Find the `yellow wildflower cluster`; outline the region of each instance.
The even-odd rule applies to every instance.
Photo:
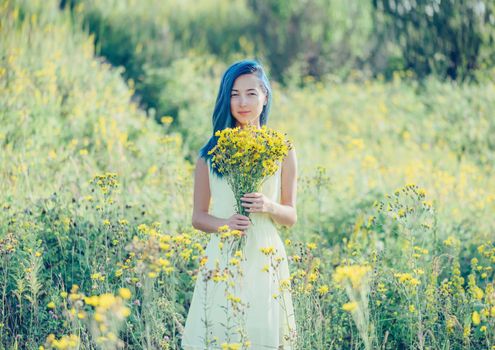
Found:
[[[130,299],[132,293],[126,288],[120,288],[118,296],[108,293],[97,296],[84,297],[85,303],[94,307],[93,326],[92,331],[97,343],[106,347],[117,346],[122,346],[123,342],[117,336],[120,323],[127,318],[131,314],[131,310],[126,306],[124,300]]]
[[[459,247],[461,243],[459,239],[453,236],[449,236],[446,240],[443,241],[443,244],[448,247],[452,247],[455,248]]]
[[[150,226],[144,224],[138,225],[138,231],[141,237],[135,236],[132,241],[126,248],[129,252],[131,259],[126,259],[126,263],[118,270],[120,276],[124,270],[128,269],[142,276],[146,276],[150,278],[156,278],[163,270],[167,275],[175,271],[178,262],[187,263],[191,260],[195,260],[203,253],[204,249],[202,245],[198,242],[193,241],[193,237],[187,233],[183,233],[175,235],[165,234],[161,232],[159,223],[154,223]]]
[[[0,239],[0,256],[13,253],[15,252],[17,244],[18,244],[18,240],[15,238],[13,233],[7,233],[4,237]]]
[[[258,192],[263,181],[268,177],[274,174],[278,170],[280,162],[286,157],[293,145],[282,134],[265,126],[259,129],[253,126],[249,126],[244,128],[227,128],[221,131],[216,131],[215,136],[218,137],[217,144],[207,153],[212,156],[211,160],[212,166],[218,170],[226,179],[233,191],[237,207],[237,212],[243,215],[249,216],[249,213],[241,204],[240,198],[247,193]]]
[[[415,287],[421,284],[421,281],[414,277],[409,273],[395,273],[394,275],[398,280],[401,283],[406,285]]]
[[[51,334],[47,337],[45,345],[47,349],[58,349],[65,350],[78,349],[80,344],[80,339],[77,335],[71,334],[62,336],[60,339],[56,339],[55,334]],[[45,347],[39,347],[44,348]]]
[[[338,266],[335,271],[333,276],[333,280],[338,284],[343,285],[348,281],[349,281],[354,289],[359,289],[364,280],[366,279],[368,274],[371,270],[371,267],[368,265],[351,265],[349,266]]]
[[[317,282],[320,280],[320,273],[321,259],[312,254],[312,250],[315,249],[316,244],[312,246],[313,243],[305,244],[301,242],[296,242],[294,245],[296,249],[300,252],[300,255],[296,255],[289,256],[289,261],[293,262],[294,266],[291,270],[293,271],[290,276],[291,281],[293,286],[293,290],[297,293],[308,294],[315,290],[322,296],[327,294],[329,290],[329,286],[325,284],[318,286]]]
[[[119,187],[119,183],[117,180],[117,174],[115,173],[108,172],[102,175],[95,175],[91,181],[91,184],[95,185],[100,189],[103,194],[109,194],[112,189],[117,189],[115,188]]]
[[[118,295],[107,293],[99,295],[87,296],[80,292],[78,285],[73,285],[71,289],[70,294],[64,291],[60,293],[61,297],[67,299],[68,305],[66,310],[68,318],[82,320],[87,319],[86,315],[89,311],[88,306],[94,308],[93,318],[89,320],[90,329],[98,344],[103,344],[107,347],[113,347],[123,345],[121,340],[117,336],[120,325],[130,314],[131,310],[125,305],[125,301],[130,299],[132,294],[128,288],[120,288]],[[57,341],[52,333],[46,340],[47,346],[58,349],[67,349],[78,348],[78,339],[69,337],[63,337]],[[55,308],[55,303],[50,302],[48,307]]]
[[[242,250],[244,246],[246,238],[246,234],[242,231],[236,230],[231,230],[228,225],[223,225],[218,228],[219,238],[220,238],[219,249],[223,250],[225,245],[227,244],[228,250],[233,257],[238,258],[242,258],[243,255]]]
[[[355,302],[349,302],[342,305],[342,309],[345,311],[350,312],[354,311],[358,306],[358,303],[354,301]]]
[[[478,252],[483,256],[483,257],[487,259],[493,264],[495,264],[495,245],[491,242],[487,242],[477,247]]]
[[[274,255],[275,253],[275,248],[272,246],[268,246],[270,247],[264,247],[260,248],[260,250],[263,254],[268,256],[269,255]]]
[[[212,161],[214,166],[222,173],[229,174],[240,172],[247,175],[260,175],[263,177],[271,175],[275,173],[278,167],[276,163],[284,158],[292,146],[290,142],[285,139],[284,135],[276,131],[265,126],[259,129],[253,126],[249,126],[245,128],[227,128],[221,131],[217,131],[214,135],[218,137],[217,145],[208,153],[213,155]]]

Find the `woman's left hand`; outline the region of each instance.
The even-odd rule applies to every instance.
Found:
[[[253,193],[248,193],[241,197],[242,205],[246,210],[246,212],[253,213],[257,212],[258,213],[268,213],[272,212],[273,206],[273,201],[272,201],[262,193],[255,192]]]

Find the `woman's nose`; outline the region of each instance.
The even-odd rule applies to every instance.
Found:
[[[245,97],[241,96],[240,99],[240,104],[241,106],[245,106],[247,103],[247,99]]]

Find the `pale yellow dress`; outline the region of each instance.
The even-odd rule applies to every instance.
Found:
[[[205,251],[208,261],[198,275],[182,338],[182,346],[184,350],[211,349],[222,349],[222,344],[244,343],[248,339],[251,350],[278,349],[293,349],[296,335],[296,327],[289,281],[289,272],[285,248],[274,223],[268,213],[250,213],[253,223],[247,231],[247,238],[244,254],[245,259],[238,265],[242,271],[242,276],[237,273],[230,279],[233,283],[213,281],[212,278],[205,278],[207,271],[212,270],[217,266],[222,270],[226,267],[233,271],[237,267],[230,264],[231,255],[224,249],[220,250],[219,245],[220,240],[217,234],[213,233]],[[210,214],[220,218],[228,218],[235,213],[235,202],[233,193],[225,179],[220,178],[210,171],[209,178],[211,197]],[[280,203],[281,166],[278,171],[264,182],[261,192],[271,199]],[[244,306],[233,310],[232,301],[227,299],[227,295],[239,297]],[[265,255],[260,249],[274,247],[274,254]]]

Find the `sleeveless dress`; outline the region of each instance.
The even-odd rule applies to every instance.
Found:
[[[184,350],[224,349],[247,348],[254,350],[281,349],[293,349],[296,335],[296,327],[290,288],[290,277],[285,248],[272,219],[267,213],[250,213],[252,224],[246,231],[247,237],[241,261],[239,265],[240,273],[234,273],[230,283],[226,281],[214,281],[208,271],[238,268],[231,265],[232,253],[219,247],[220,239],[218,234],[213,232],[205,250],[208,260],[198,274],[182,338],[182,346]],[[233,193],[226,180],[215,175],[208,164],[211,197],[210,214],[220,218],[228,218],[235,213],[235,201]],[[261,192],[274,201],[280,203],[281,165],[278,170],[263,183]],[[226,344],[234,345],[228,348]]]

